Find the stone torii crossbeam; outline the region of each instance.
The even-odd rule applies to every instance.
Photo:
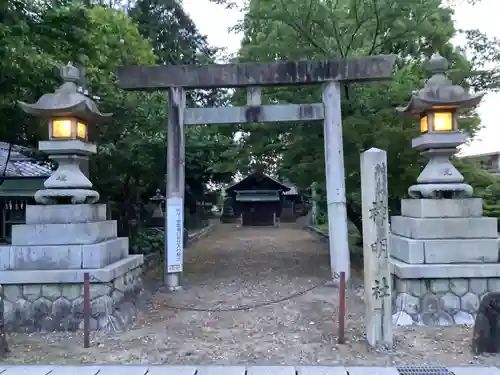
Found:
[[[340,84],[346,82],[383,80],[390,78],[396,59],[396,55],[381,55],[346,59],[314,61],[230,64],[152,66],[124,66],[117,70],[118,84],[124,90],[168,90],[167,203],[165,253],[165,284],[173,290],[179,287],[179,276],[182,271],[183,255],[182,232],[185,158],[184,139],[184,125],[213,124],[226,124],[324,120],[325,164],[330,241],[329,246],[333,282],[343,271],[349,280],[350,268],[348,242],[341,116],[341,99]],[[208,108],[185,108],[185,89],[239,88],[244,87],[248,88],[247,107]],[[261,105],[261,86],[289,86],[323,83],[323,103]]]

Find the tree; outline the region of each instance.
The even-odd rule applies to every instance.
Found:
[[[205,36],[201,35],[194,23],[186,13],[179,2],[175,0],[138,0],[130,10],[130,16],[138,23],[141,34],[151,40],[158,64],[198,64],[213,63],[217,56],[218,50],[209,46]],[[195,211],[197,199],[201,201],[206,183],[213,181],[223,181],[229,179],[234,172],[226,163],[227,158],[226,153],[233,145],[233,137],[220,132],[220,128],[216,126],[191,126],[186,129],[186,197],[191,211]],[[208,106],[221,105],[227,102],[227,95],[219,90],[192,90],[187,93],[187,106]]]
[[[411,139],[418,134],[417,121],[396,114],[395,107],[406,103],[412,91],[422,87],[427,77],[424,64],[434,52],[438,51],[452,62],[451,77],[456,84],[470,85],[474,90],[478,80],[471,79],[479,68],[477,60],[467,58],[451,44],[451,38],[457,33],[452,20],[452,9],[438,0],[425,1],[411,0],[400,3],[384,0],[252,0],[245,3],[245,18],[235,29],[245,34],[238,56],[238,61],[259,61],[340,58],[379,54],[397,54],[399,58],[392,81],[360,85],[347,85],[343,88],[342,107],[344,148],[349,219],[361,230],[359,156],[361,152],[371,147],[386,149],[388,153],[391,213],[397,214],[399,210],[399,199],[405,196],[408,186],[415,182],[421,163],[420,155],[410,148]],[[248,162],[257,155],[279,161],[279,172],[305,188],[315,181],[324,182],[323,130],[321,124],[304,123],[300,124],[254,125],[243,134],[242,143],[247,152],[240,156]],[[280,88],[264,90],[265,102],[308,103],[321,101],[320,88],[301,87],[292,90]],[[480,122],[472,111],[461,120],[460,126],[474,135]],[[237,93],[233,99],[237,102],[241,101],[241,94]]]

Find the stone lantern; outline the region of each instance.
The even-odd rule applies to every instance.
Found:
[[[165,223],[164,206],[166,199],[161,193],[160,189],[157,189],[155,195],[149,199],[153,206],[153,212],[151,217],[150,226],[155,227],[164,227]]]
[[[464,179],[460,172],[456,169],[450,161],[450,157],[457,152],[456,148],[467,140],[467,135],[458,130],[457,121],[460,111],[472,109],[478,105],[484,94],[470,95],[462,87],[454,85],[444,74],[448,68],[448,61],[438,54],[434,54],[429,63],[429,70],[432,75],[423,89],[413,96],[406,107],[398,108],[399,111],[412,114],[420,117],[420,129],[421,135],[412,141],[412,147],[421,151],[423,155],[429,158],[428,163],[417,179],[418,184],[410,187],[408,191],[410,196],[416,198],[449,197],[453,196],[462,197],[472,197],[473,190],[471,186],[464,183]]]
[[[69,203],[76,204],[97,202],[99,198],[98,192],[92,190],[92,184],[80,169],[80,162],[96,152],[96,146],[88,141],[88,124],[96,124],[109,118],[112,114],[105,114],[100,112],[96,104],[90,97],[83,94],[80,85],[80,70],[69,63],[61,68],[61,76],[64,82],[54,93],[45,94],[34,104],[19,102],[20,107],[27,113],[48,120],[49,126],[49,140],[39,142],[39,150],[47,153],[49,157],[58,163],[58,167],[44,183],[45,189],[36,192],[35,197],[36,202],[42,204],[56,204]]]
[[[482,199],[472,197],[473,188],[464,182],[464,178],[449,160],[456,151],[456,147],[465,142],[467,136],[457,128],[457,118],[460,112],[477,106],[483,95],[470,95],[461,87],[455,85],[444,75],[449,63],[438,54],[434,54],[430,61],[431,78],[426,82],[425,87],[412,97],[408,105],[398,110],[420,117],[420,136],[412,140],[412,146],[422,152],[429,160],[417,179],[418,184],[409,187],[410,199],[401,199],[401,216],[391,217],[390,252],[394,286],[393,293],[395,311],[393,322],[398,325],[472,325],[481,299],[487,292],[500,291],[499,243],[497,229],[497,219],[483,216]]]
[[[118,237],[118,229],[116,220],[108,220],[104,203],[96,203],[100,195],[92,189],[92,184],[79,168],[80,161],[96,152],[96,146],[88,141],[88,126],[108,118],[110,114],[101,113],[92,99],[83,94],[79,85],[80,71],[69,63],[60,70],[64,82],[54,93],[43,95],[35,104],[19,103],[25,112],[47,120],[49,124],[49,140],[40,142],[38,147],[58,163],[58,167],[45,182],[45,189],[35,192],[36,204],[26,206],[25,224],[12,225],[12,244],[0,245],[0,283],[3,287],[4,319],[6,326],[14,330],[26,331],[43,330],[47,332],[80,329],[83,325],[82,307],[84,299],[88,298],[90,309],[90,326],[94,329],[120,329],[129,324],[136,311],[124,299],[133,296],[141,291],[141,268],[143,261],[143,254],[129,254],[129,242],[127,237]],[[88,293],[83,291],[88,287]]]

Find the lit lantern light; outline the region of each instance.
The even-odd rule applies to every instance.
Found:
[[[419,151],[430,160],[417,179],[418,184],[410,187],[408,191],[410,196],[414,198],[444,198],[452,196],[472,196],[473,190],[470,185],[463,183],[464,178],[451,162],[450,158],[457,152],[457,148],[467,140],[467,135],[458,129],[458,118],[460,111],[472,109],[478,105],[484,94],[474,95],[468,94],[464,88],[455,85],[445,76],[448,68],[448,61],[438,54],[434,54],[429,62],[429,69],[432,74],[425,86],[414,95],[406,106],[398,108],[399,111],[419,117],[420,136],[412,140],[412,147]]]
[[[426,113],[421,115],[420,120],[420,133],[435,132],[449,132],[458,130],[456,124],[455,113],[452,111],[445,111],[442,110],[438,111],[430,111]]]
[[[88,140],[87,124],[76,118],[55,118],[50,120],[49,127],[49,139],[54,140],[69,140],[78,139],[84,141]]]

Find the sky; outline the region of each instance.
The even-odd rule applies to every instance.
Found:
[[[225,47],[229,53],[235,53],[240,47],[241,35],[228,32],[229,28],[238,22],[244,16],[236,10],[227,10],[222,6],[214,4],[207,0],[183,0],[184,6],[202,34],[207,35],[210,44],[220,47]],[[496,117],[500,117],[500,110],[496,110],[500,103],[500,93],[487,93],[478,109],[482,127],[475,139],[468,145],[463,148],[463,154],[475,154],[489,152],[500,151],[500,128]],[[479,4],[474,5],[462,4],[456,6],[455,11],[456,28],[461,29],[478,29],[492,37],[500,37],[500,28],[498,24],[498,14],[500,14],[500,0],[482,0]],[[455,44],[463,45],[463,40],[456,39]]]

